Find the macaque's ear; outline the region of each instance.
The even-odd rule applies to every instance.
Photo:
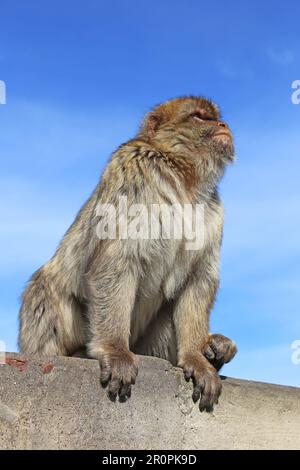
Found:
[[[142,132],[144,133],[150,138],[154,137],[156,133],[161,122],[161,117],[157,112],[153,111],[149,113],[148,114],[145,119],[142,126]]]

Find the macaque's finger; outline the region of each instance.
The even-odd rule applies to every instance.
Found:
[[[120,389],[119,391],[119,395],[120,399],[125,401],[131,394],[131,384],[127,382],[127,383],[122,384]]]
[[[190,367],[185,367],[184,370],[183,369],[185,379],[188,381],[190,380],[193,374],[193,369]]]
[[[226,358],[227,358],[230,346],[229,344],[224,344],[223,349],[217,350],[216,351],[216,360],[218,361],[222,359],[224,359],[224,362],[226,362]]]
[[[215,357],[215,353],[212,347],[210,346],[212,345],[207,344],[203,352],[206,358],[210,360],[214,359]]]
[[[106,365],[107,366],[101,366],[100,379],[101,384],[104,386],[108,383],[111,377],[111,367]]]
[[[199,400],[203,392],[203,390],[205,386],[205,382],[204,378],[201,378],[194,386],[193,395],[192,393],[192,398],[195,404],[198,400]]]
[[[205,383],[205,387],[204,387],[202,392],[200,401],[199,406],[200,411],[206,411],[210,412],[213,411],[213,406],[218,403],[218,399],[221,392],[221,385],[219,380],[213,380],[215,379],[211,380],[206,380]]]
[[[119,378],[114,378],[109,382],[108,389],[108,395],[111,400],[114,401],[116,400],[119,390],[120,390],[121,382]]]
[[[133,375],[131,378],[131,385],[134,385],[136,381],[136,375]]]

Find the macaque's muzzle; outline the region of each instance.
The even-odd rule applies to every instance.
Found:
[[[221,142],[225,144],[232,144],[233,140],[233,138],[229,128],[225,127],[220,127],[214,132],[213,139],[217,141]]]

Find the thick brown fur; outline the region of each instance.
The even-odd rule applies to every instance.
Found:
[[[223,209],[218,193],[217,186],[226,166],[234,157],[232,137],[227,125],[221,121],[218,108],[210,101],[202,97],[185,97],[168,101],[157,107],[147,115],[136,137],[123,145],[114,153],[98,185],[61,242],[53,258],[35,273],[24,293],[20,316],[20,348],[23,353],[47,355],[71,355],[85,346],[91,357],[99,359],[101,368],[101,382],[108,385],[109,394],[114,399],[118,394],[122,400],[129,397],[138,369],[135,353],[153,355],[167,359],[183,368],[186,379],[194,382],[193,400],[200,400],[200,410],[211,410],[220,395],[221,383],[217,371],[236,354],[236,345],[223,335],[209,335],[209,313],[214,303],[219,283],[219,259],[223,225]],[[204,244],[200,249],[186,250],[184,239],[106,239],[100,239],[97,230],[99,219],[99,204],[110,204],[117,208],[120,196],[127,196],[128,206],[139,203],[149,208],[151,204],[202,204],[204,208]]]

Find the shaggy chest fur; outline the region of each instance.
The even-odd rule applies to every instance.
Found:
[[[188,279],[192,274],[194,269],[199,269],[204,258],[209,255],[211,247],[222,231],[223,217],[223,211],[220,203],[211,205],[203,202],[203,218],[200,223],[204,226],[198,228],[195,236],[199,238],[196,244],[197,249],[189,249],[191,241],[183,234],[182,240],[162,240],[164,239],[143,241],[143,249],[139,251],[143,252],[143,259],[140,261],[143,274],[140,279],[135,305],[132,312],[131,325],[131,343],[134,344],[139,337],[143,335],[149,324],[158,313],[163,303],[176,299],[177,296],[186,283]]]

